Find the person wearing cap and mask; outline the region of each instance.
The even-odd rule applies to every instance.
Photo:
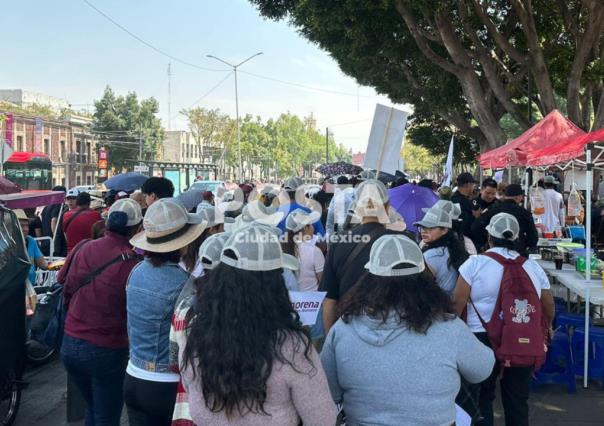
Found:
[[[553,232],[558,228],[565,226],[565,206],[563,197],[555,188],[558,183],[553,175],[549,175],[544,177],[543,181],[545,189],[543,192],[544,204],[543,224],[545,232]]]
[[[341,230],[345,222],[348,210],[354,199],[355,187],[358,183],[358,179],[354,179],[354,186],[344,175],[337,178],[337,184],[335,188],[335,192],[331,200],[327,211],[326,230],[327,237]]]
[[[401,232],[387,229],[386,227],[390,222],[389,212],[388,193],[383,183],[374,179],[370,179],[363,182],[356,188],[354,208],[354,216],[360,223],[347,232],[341,234],[337,241],[333,241],[327,256],[319,290],[328,292],[323,305],[323,317],[325,334],[337,319],[337,304],[354,285],[363,279],[365,272],[363,266],[369,257],[369,253],[371,246],[376,239],[385,234]]]
[[[212,270],[216,268],[220,262],[220,256],[225,243],[231,237],[230,233],[222,232],[208,236],[199,247],[198,259],[203,271],[199,279],[191,276],[185,285],[176,302],[170,330],[170,358],[171,371],[180,372],[178,357],[179,351],[184,349],[186,345],[186,338],[185,327],[187,320],[191,315],[198,288],[206,283]],[[194,426],[189,409],[189,398],[181,379],[178,383],[176,401],[172,418],[172,423],[181,426]]]
[[[472,238],[478,248],[487,249],[488,236],[486,228],[494,215],[501,213],[508,213],[515,217],[518,222],[520,227],[519,236],[515,243],[516,249],[523,257],[528,257],[528,251],[535,248],[538,242],[538,236],[533,217],[531,213],[523,207],[524,191],[522,187],[518,184],[509,184],[506,188],[505,197],[492,207],[486,210],[472,225]]]
[[[459,269],[459,276],[454,293],[454,305],[459,316],[467,309],[467,325],[478,339],[486,345],[490,346],[489,339],[476,310],[487,323],[491,320],[500,289],[504,268],[499,262],[487,256],[477,255],[470,257]],[[531,379],[533,371],[532,367],[510,367],[504,369],[501,380],[501,396],[503,403],[506,425],[523,426],[528,424],[528,402]],[[520,226],[516,218],[508,213],[499,213],[492,216],[486,229],[490,248],[487,252],[493,252],[507,259],[515,259],[521,256],[515,249],[520,230]],[[543,269],[533,259],[526,259],[522,266],[526,272],[541,300],[544,316],[550,325],[554,315],[554,304],[549,281]],[[482,424],[493,425],[493,402],[495,398],[495,388],[497,379],[500,375],[500,367],[498,362],[489,377],[479,385],[479,404],[480,414],[484,419]],[[541,327],[540,323],[534,326]]]
[[[414,241],[403,235],[383,235],[372,245],[369,259],[364,266],[368,271],[368,276],[350,291],[341,309],[342,315],[327,336],[320,356],[334,401],[343,405],[347,424],[413,426],[454,424],[456,417],[455,400],[460,388],[460,375],[470,382],[478,383],[488,377],[494,365],[494,353],[479,341],[462,321],[455,316],[450,298],[439,288],[426,270],[421,250]]]
[[[426,210],[425,214],[421,221],[415,223],[414,225],[420,228],[423,247],[424,258],[428,267],[433,274],[439,287],[443,289],[451,297],[457,281],[459,267],[468,259],[469,255],[456,233],[452,231],[453,223],[459,217],[460,208],[449,201],[440,200],[433,206]]]
[[[128,412],[129,423],[133,426],[146,425],[170,425],[172,417],[179,375],[171,371],[169,363],[169,332],[176,301],[189,276],[178,264],[188,245],[197,239],[206,228],[207,222],[203,222],[199,215],[188,213],[182,204],[170,197],[154,201],[147,210],[143,220],[143,231],[131,238],[130,242],[134,247],[145,250],[145,259],[134,268],[128,280],[127,291],[128,334],[130,339],[130,353],[124,384],[124,397]]]
[[[68,307],[61,350],[62,361],[87,403],[86,425],[119,425],[123,403],[123,383],[128,357],[128,337],[126,325],[126,283],[130,273],[139,260],[132,250],[128,240],[138,231],[142,218],[141,209],[137,203],[128,199],[115,202],[109,210],[104,236],[94,241],[84,240],[72,250],[57,277],[58,282],[64,282],[64,300]],[[93,278],[87,282],[92,273]]]
[[[194,424],[220,426],[234,424],[258,426],[334,425],[336,420],[337,410],[330,398],[326,380],[320,360],[301,324],[289,298],[281,273],[282,269],[295,267],[297,260],[283,253],[277,235],[267,226],[256,222],[233,233],[222,249],[220,263],[198,290],[194,310],[186,326],[186,345],[179,345],[179,363],[183,382],[189,395],[189,410]]]
[[[455,204],[459,204],[461,209],[460,223],[455,225],[455,230],[460,232],[465,236],[471,239],[471,228],[475,218],[480,217],[480,210],[474,210],[471,199],[476,182],[472,174],[465,172],[457,175],[457,189],[453,194],[450,201]]]
[[[304,183],[300,177],[291,177],[285,181],[283,188],[287,193],[289,199],[289,203],[284,203],[278,206],[278,211],[284,214],[283,218],[277,226],[282,232],[286,232],[286,221],[289,214],[296,209],[301,209],[310,213],[310,209],[297,203],[296,194],[300,188],[304,186]],[[325,235],[325,230],[320,220],[320,216],[313,224],[314,233],[322,237]]]

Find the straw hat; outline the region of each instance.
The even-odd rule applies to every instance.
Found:
[[[130,241],[133,246],[151,252],[164,253],[174,251],[186,246],[195,240],[204,230],[207,226],[207,222],[203,221],[199,215],[195,214],[189,214],[183,205],[171,198],[166,198],[154,202],[147,210],[143,220],[143,231],[135,235]]]

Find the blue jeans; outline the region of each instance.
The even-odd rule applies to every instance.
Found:
[[[85,426],[119,426],[123,401],[122,389],[128,358],[128,348],[115,349],[100,347],[84,340],[78,339],[65,334],[61,349],[61,358],[67,372],[71,375],[87,403]]]

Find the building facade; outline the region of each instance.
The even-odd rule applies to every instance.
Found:
[[[12,116],[11,123],[7,125],[7,120],[0,122],[2,134],[6,138],[9,133],[13,151],[26,152],[35,152],[47,154],[52,162],[52,185],[63,185],[68,188],[79,185],[94,185],[97,181],[97,143],[90,131],[92,119],[74,114],[68,115],[56,120],[29,116],[9,111],[0,111],[3,116]],[[9,125],[13,129],[6,129]]]

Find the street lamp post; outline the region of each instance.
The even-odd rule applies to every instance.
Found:
[[[264,52],[258,52],[239,63],[235,65],[228,62],[213,55],[205,55],[209,58],[213,58],[233,68],[235,85],[236,111],[236,118],[237,124],[236,128],[237,134],[238,164],[238,177],[241,182],[243,176],[242,171],[242,157],[241,153],[240,132],[239,110],[238,105],[238,91],[237,74],[237,70],[239,67],[253,58],[262,54]]]

